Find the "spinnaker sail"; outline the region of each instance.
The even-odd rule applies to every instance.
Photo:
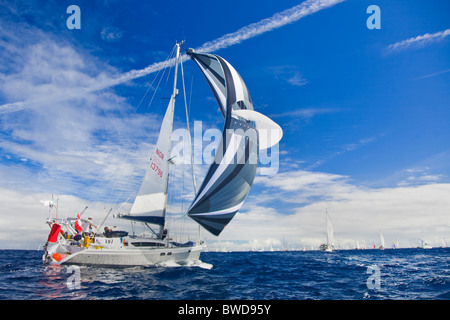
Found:
[[[214,159],[188,211],[188,216],[193,219],[214,235],[218,236],[232,219],[243,204],[252,186],[257,170],[259,150],[259,141],[257,123],[267,123],[269,128],[271,123],[276,124],[265,116],[253,110],[253,104],[247,86],[232,65],[218,55],[201,53],[196,53],[193,49],[188,49],[187,53],[196,63],[205,77],[216,99],[225,121],[221,139]],[[265,145],[276,144],[272,142],[264,142]]]

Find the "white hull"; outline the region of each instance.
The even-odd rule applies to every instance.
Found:
[[[138,247],[130,246],[123,246],[118,238],[111,247],[100,246],[95,243],[91,245],[87,248],[81,245],[73,245],[65,243],[57,243],[50,248],[43,256],[44,262],[52,265],[71,264],[86,265],[109,266],[122,266],[126,267],[137,266],[180,265],[191,265],[199,262],[200,254],[204,248],[204,244],[194,244],[190,246],[175,246],[167,242],[160,241],[161,246]]]
[[[153,266],[165,264],[168,262],[172,262],[181,265],[186,265],[199,260],[200,255],[202,248],[198,246],[196,247],[181,248],[147,249],[87,249],[62,262],[68,264],[94,265],[109,266]]]

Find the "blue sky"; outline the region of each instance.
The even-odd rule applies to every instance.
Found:
[[[220,237],[221,245],[248,244],[280,246],[282,237],[294,246],[317,246],[324,238],[324,213],[327,208],[335,224],[335,235],[342,245],[350,245],[354,240],[376,243],[380,230],[388,242],[398,240],[405,246],[416,244],[420,236],[439,246],[441,238],[450,241],[449,201],[446,196],[450,190],[450,89],[450,30],[448,1],[333,1],[316,12],[311,11],[315,5],[323,6],[327,1],[305,1],[306,14],[299,19],[288,9],[295,8],[303,1],[231,1],[222,2],[200,1],[195,2],[175,1],[169,8],[164,1],[0,1],[0,186],[7,204],[0,217],[0,247],[31,246],[47,235],[43,219],[46,215],[38,200],[59,193],[66,203],[67,216],[90,202],[93,216],[112,196],[121,205],[136,193],[148,157],[155,143],[160,119],[168,102],[159,98],[147,109],[148,100],[138,105],[156,73],[144,72],[148,67],[165,60],[176,41],[186,40],[185,48],[198,48],[211,41],[221,40],[222,45],[214,52],[228,60],[239,72],[248,86],[255,108],[275,120],[285,130],[280,146],[279,173],[274,176],[258,176],[246,204]],[[209,88],[194,63],[188,60],[184,65],[187,88],[191,90],[190,120],[201,120],[210,127],[222,128],[222,120]],[[81,30],[68,30],[66,9],[73,3],[81,8]],[[19,244],[7,242],[10,233],[19,223],[36,236]],[[381,8],[381,29],[368,29],[366,8],[374,4]],[[279,12],[291,21],[264,31],[258,22],[275,19]],[[110,86],[110,80],[126,78],[133,71],[147,74]],[[185,118],[181,99],[176,117],[180,122]],[[238,41],[237,36],[259,31]],[[211,242],[218,240],[205,234]]]

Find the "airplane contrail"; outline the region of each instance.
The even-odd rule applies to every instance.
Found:
[[[247,26],[243,27],[236,31],[225,35],[214,40],[207,42],[195,49],[198,52],[214,52],[220,49],[226,48],[269,31],[277,29],[283,26],[297,21],[302,18],[324,9],[331,7],[346,0],[308,0],[289,9],[276,13],[270,17],[251,24]],[[174,63],[174,58],[170,60],[154,63],[145,68],[137,70],[132,70],[123,74],[116,78],[100,83],[88,88],[81,88],[81,90],[85,90],[89,92],[100,90],[136,79],[158,71]],[[26,108],[26,104],[31,101],[23,101],[6,104],[0,106],[0,113],[14,112]],[[187,60],[188,56],[184,54],[182,57],[183,61]]]
[[[300,4],[291,8],[275,14],[271,17],[241,28],[235,32],[229,33],[217,39],[207,42],[194,50],[198,52],[207,52],[209,53],[232,46],[246,40],[281,27],[299,20],[304,17],[321,10],[332,6],[346,0],[308,0]],[[166,66],[166,62],[157,62],[143,69],[130,71],[124,74],[120,77],[111,81],[111,85],[119,84],[131,80],[141,77],[160,70]],[[183,61],[188,59],[187,55],[182,56]],[[173,59],[168,63],[174,63],[175,59]]]
[[[391,53],[389,52],[399,51],[414,47],[419,47],[424,46],[428,44],[436,42],[441,41],[450,35],[450,28],[442,31],[438,32],[432,34],[428,33],[411,38],[401,41],[397,42],[386,47],[385,51]]]

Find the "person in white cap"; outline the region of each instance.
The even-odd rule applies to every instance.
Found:
[[[93,217],[89,216],[87,221],[84,221],[83,226],[83,230],[85,235],[90,236],[93,234],[93,230],[95,226],[92,223],[92,218]]]

